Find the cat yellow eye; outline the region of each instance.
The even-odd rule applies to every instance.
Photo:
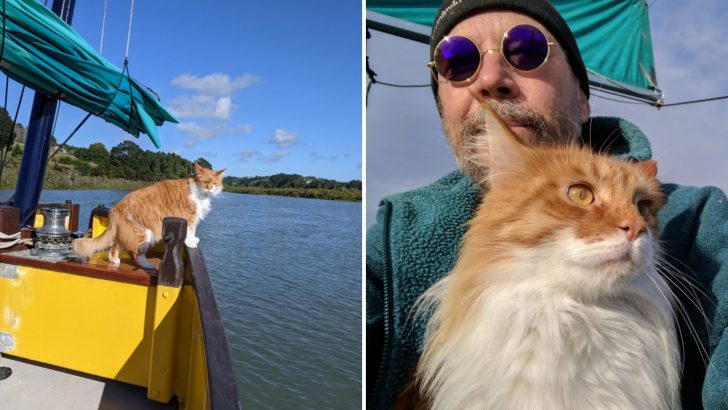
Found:
[[[570,200],[575,203],[583,206],[590,205],[594,200],[594,194],[592,190],[589,186],[582,184],[576,184],[569,187],[567,191],[567,195]]]

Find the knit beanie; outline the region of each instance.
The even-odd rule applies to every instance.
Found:
[[[459,22],[472,15],[489,10],[511,11],[526,15],[541,23],[555,38],[561,49],[565,52],[569,64],[580,84],[582,90],[587,98],[589,98],[589,84],[586,70],[573,34],[564,20],[548,0],[445,0],[435,17],[430,40],[430,59],[434,55],[435,49],[438,44]],[[430,83],[434,94],[437,99],[438,84],[434,76]]]

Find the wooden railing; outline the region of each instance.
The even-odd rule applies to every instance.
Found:
[[[180,257],[179,248],[183,246],[187,225],[186,220],[179,218],[164,218],[164,232],[167,250],[159,268],[159,284],[168,284],[174,286],[182,285],[181,267],[184,266],[184,282],[191,282],[196,297],[205,349],[205,357],[210,409],[217,410],[239,409],[240,405],[236,380],[233,370],[229,347],[223,324],[203,257],[199,248],[186,248],[187,260],[183,261]]]

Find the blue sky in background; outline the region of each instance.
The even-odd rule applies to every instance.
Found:
[[[165,124],[158,129],[162,151],[176,153],[189,160],[205,157],[216,169],[227,168],[226,175],[237,176],[269,175],[281,172],[341,180],[362,179],[361,34],[361,2],[328,0],[296,1],[250,1],[230,0],[200,1],[180,0],[175,2],[135,1],[129,52],[129,70],[132,77],[151,88],[160,96],[163,105],[176,115],[181,124]],[[123,64],[131,0],[108,0],[102,55],[120,68]],[[145,150],[157,151],[144,133],[138,139],[96,117],[92,117],[70,141],[70,145],[86,147],[93,142],[102,142],[108,149],[129,138]],[[95,49],[99,49],[104,8],[104,0],[77,0],[72,25]],[[86,113],[62,103],[55,134],[59,142],[69,135]],[[26,126],[33,94],[26,91],[18,121]],[[10,86],[8,110],[14,116],[20,86],[16,84]]]
[[[366,119],[366,226],[374,223],[378,203],[384,196],[429,184],[455,168],[455,163],[442,134],[440,123],[430,88],[394,88],[375,83],[369,94]],[[728,57],[728,25],[724,24],[728,16],[728,3],[723,0],[698,0],[688,3],[677,0],[649,0],[649,13],[658,85],[665,95],[665,103],[728,95],[728,78],[725,74]],[[728,164],[725,159],[728,152],[728,99],[710,102],[657,109],[648,105],[615,102],[593,96],[590,100],[592,115],[622,117],[634,123],[645,133],[652,143],[653,157],[658,163],[658,178],[663,181],[697,186],[714,185],[728,192]],[[379,81],[401,84],[429,84],[430,75],[425,65],[428,60],[428,46],[372,31],[372,38],[367,41],[367,54],[372,69],[377,72]]]

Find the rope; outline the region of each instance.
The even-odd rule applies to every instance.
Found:
[[[726,99],[728,98],[728,95],[724,96],[723,96],[707,98],[695,100],[679,102],[675,103],[665,104],[661,105],[661,107],[666,107],[673,106],[690,104],[697,103]]]
[[[56,105],[54,117],[54,121],[51,132],[51,136],[55,136],[55,131],[58,119],[58,115],[60,111],[61,103],[61,101],[59,100],[57,105]]]
[[[128,57],[129,49],[131,32],[134,4],[134,0],[131,0],[131,7],[129,19],[128,33],[127,38],[126,48],[125,57],[125,61]]]
[[[61,150],[70,139],[84,124],[90,117],[93,114],[89,112],[70,134],[63,142],[63,143],[59,145],[50,157],[48,158],[47,162],[49,163],[52,158]]]
[[[129,87],[129,106],[130,110],[127,123],[126,130],[128,133],[131,126],[132,118],[132,114],[136,113],[136,106],[133,99],[133,87],[128,66],[128,61],[125,57],[125,63],[124,61]]]
[[[406,85],[396,84],[379,81],[375,81],[376,83],[388,86],[402,88],[407,88],[426,87],[430,87],[430,84],[420,84]]]
[[[105,24],[107,16],[107,10],[108,0],[104,0],[104,12],[102,22],[101,33],[99,51],[99,55],[102,55],[104,38],[105,28]]]

